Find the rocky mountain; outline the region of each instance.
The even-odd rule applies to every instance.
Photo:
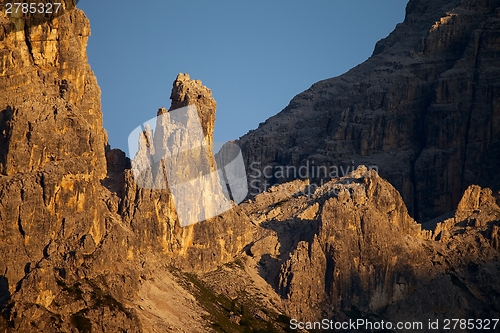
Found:
[[[248,252],[254,261],[259,262],[262,275],[275,289],[284,301],[285,310],[291,317],[312,320],[332,317],[341,321],[358,316],[375,320],[385,319],[394,322],[410,320],[426,321],[453,315],[463,318],[480,318],[499,315],[498,283],[495,277],[499,272],[498,232],[500,209],[490,190],[474,186],[467,189],[454,216],[430,230],[424,229],[410,217],[401,197],[393,187],[373,170],[361,167],[345,177],[327,183],[310,195],[297,185],[298,195],[281,198],[272,193],[284,192],[275,186],[270,193],[260,194],[246,207],[253,221],[269,232],[251,245]]]
[[[240,140],[248,165],[250,179],[278,184],[201,223],[182,224],[181,214],[195,219],[219,207],[202,191],[175,192],[164,175],[176,165],[174,176],[206,175],[220,166],[208,148],[197,149],[149,164],[159,152],[172,156],[172,151],[183,152],[187,132],[166,122],[179,107],[196,106],[197,113],[189,114],[184,121],[201,123],[201,139],[211,148],[216,104],[209,89],[183,73],[173,82],[171,107],[151,114],[162,119],[139,132],[138,153],[131,161],[123,152],[110,148],[103,128],[99,86],[86,58],[86,45],[90,30],[88,18],[68,0],[57,17],[7,16],[0,5],[0,254],[0,332],[289,332],[293,321],[333,320],[339,322],[351,320],[423,322],[422,331],[429,331],[428,320],[442,320],[447,318],[500,319],[499,249],[500,239],[500,197],[497,185],[499,108],[496,94],[499,1],[409,1],[406,20],[387,38],[377,44],[373,57],[344,75],[318,83],[293,99],[286,109]],[[274,176],[279,166],[300,167],[306,161],[309,168],[342,166],[345,176],[278,177],[267,179],[251,174],[272,164]],[[186,203],[201,200],[201,207],[180,211],[178,204],[179,192]],[[406,207],[422,221],[443,213],[449,214],[420,225]],[[205,170],[197,170],[193,160],[204,161]]]
[[[126,299],[132,301],[140,287],[141,276],[148,276],[153,259],[158,255],[158,266],[170,263],[171,267],[181,267],[186,271],[205,271],[230,260],[252,239],[247,227],[251,222],[236,208],[214,219],[213,223],[204,223],[182,228],[178,223],[171,193],[166,190],[148,190],[138,187],[131,174],[130,162],[121,151],[109,149],[102,123],[100,92],[96,79],[87,62],[86,47],[90,29],[88,20],[80,10],[70,8],[73,3],[67,2],[68,10],[62,15],[35,24],[32,17],[15,21],[22,29],[13,28],[12,17],[2,16],[1,36],[0,121],[0,215],[2,240],[0,246],[3,259],[0,263],[1,285],[0,296],[2,311],[11,330],[27,332],[70,331],[76,327],[81,331],[142,331],[138,315],[121,304]],[[198,88],[205,94],[199,109],[213,128],[215,102],[201,82],[180,77],[175,83],[180,87],[177,95],[173,94],[173,105],[188,103],[194,91],[182,91],[183,84]]]
[[[499,1],[409,0],[405,20],[386,38],[378,42],[371,58],[341,76],[321,81],[294,97],[286,108],[240,139],[239,143],[244,150],[247,166],[254,162],[254,179],[263,189],[266,182],[274,184],[301,177],[293,172],[279,172],[282,166],[308,167],[308,172],[302,173],[318,182],[346,174],[345,170],[361,164],[376,167],[381,175],[390,181],[402,195],[411,215],[419,221],[424,222],[455,209],[464,191],[471,183],[489,187],[496,191],[500,190],[500,178],[497,172],[500,160],[499,55]],[[262,173],[265,167],[269,167],[265,179]]]

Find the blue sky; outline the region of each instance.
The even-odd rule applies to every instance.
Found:
[[[91,22],[92,35],[89,40],[88,51],[89,61],[101,87],[104,122],[112,148],[119,148],[128,153],[127,138],[132,130],[156,115],[157,108],[170,106],[169,97],[173,81],[179,72],[189,73],[192,79],[200,79],[212,91],[218,105],[214,140],[222,142],[238,138],[284,108],[294,96],[320,80],[340,75],[368,58],[378,40],[387,36],[404,17],[406,0],[319,0],[315,1],[297,0],[250,1],[228,0],[148,0],[144,1],[114,0],[81,0],[77,6],[84,10]]]

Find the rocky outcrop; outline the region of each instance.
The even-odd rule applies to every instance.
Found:
[[[67,2],[63,14],[43,20],[5,17],[3,10],[0,31],[0,204],[0,249],[3,259],[0,264],[0,331],[4,329],[5,321],[9,331],[32,332],[62,331],[103,332],[125,330],[132,333],[142,331],[141,325],[152,317],[151,313],[134,305],[144,279],[152,279],[151,271],[166,275],[166,263],[189,270],[204,271],[231,260],[252,239],[253,231],[248,219],[241,210],[235,209],[211,220],[184,228],[180,227],[170,190],[141,189],[133,178],[130,162],[121,151],[107,149],[107,136],[102,126],[100,91],[96,79],[87,62],[86,45],[90,30],[89,23],[82,11],[69,8],[73,3]],[[212,139],[215,105],[209,89],[181,74],[175,84],[173,105],[197,103],[207,141]],[[213,161],[211,154],[205,159]]]
[[[395,189],[373,170],[360,168],[339,180],[330,181],[312,193],[302,192],[299,196],[282,201],[277,214],[269,214],[261,224],[277,233],[280,245],[268,248],[268,252],[251,253],[265,259],[261,261],[267,267],[267,256],[275,257],[275,267],[270,268],[268,277],[284,299],[289,314],[294,318],[316,320],[326,311],[330,316],[343,310],[350,310],[353,306],[364,311],[375,311],[412,293],[422,282],[423,277],[432,270],[427,258],[426,250],[421,243],[420,225],[410,218],[403,201]],[[301,229],[304,233],[291,244],[287,242],[297,233],[296,228]],[[272,250],[277,247],[282,251],[277,255],[273,255]],[[256,200],[265,194],[260,194]],[[302,301],[308,299],[307,304]]]
[[[109,211],[106,202],[112,196],[101,184],[107,173],[105,153],[108,138],[102,126],[100,91],[96,79],[87,62],[86,47],[90,29],[86,16],[80,10],[66,10],[58,16],[39,20],[32,18],[2,18],[0,49],[0,152],[0,227],[2,238],[0,249],[3,259],[0,266],[3,281],[1,303],[2,313],[12,330],[24,332],[70,331],[75,328],[98,330],[98,326],[116,330],[121,327],[134,331],[140,330],[136,317],[118,302],[120,291],[128,288],[112,288],[123,271],[110,269],[110,261],[123,262],[127,251],[118,251],[110,239],[124,237],[124,229],[118,227],[116,216]],[[133,272],[128,274],[129,280],[138,281]],[[75,4],[69,2],[62,5],[67,9]]]
[[[500,225],[500,208],[496,202],[490,189],[483,189],[474,185],[467,188],[453,217],[442,222],[434,229],[430,260],[439,273],[428,284],[417,290],[406,299],[390,305],[383,313],[395,320],[404,320],[405,316],[411,316],[419,321],[441,319],[451,315],[459,317],[478,318],[496,315],[500,312],[499,286],[494,277],[498,275],[498,264],[499,256],[497,231]],[[437,297],[438,293],[447,297]],[[437,309],[432,312],[428,309]]]
[[[74,159],[86,160],[86,163],[67,165],[75,173],[95,174],[96,177],[103,178],[106,174],[104,148],[107,143],[107,136],[102,127],[102,119],[100,107],[100,89],[87,61],[86,52],[86,44],[90,31],[90,27],[82,12],[74,10],[38,26],[20,21],[24,28],[20,31],[13,30],[3,38],[1,45],[1,68],[0,89],[4,92],[0,98],[1,109],[0,174],[8,176],[18,173],[27,173],[40,170],[46,166]],[[5,24],[1,30],[8,31],[11,25]],[[73,142],[72,146],[66,143]]]
[[[201,84],[203,83],[199,80],[191,80],[188,74],[181,73],[177,77],[173,84],[173,88],[170,97],[172,101],[170,110],[175,110],[190,105],[195,105],[200,119],[205,136],[206,141],[211,145],[213,142],[213,136],[215,121],[215,115],[216,103],[212,96],[211,90]]]
[[[224,195],[219,174],[215,170],[215,161],[212,151],[212,143],[216,104],[209,89],[201,85],[201,80],[191,80],[187,74],[179,74],[173,85],[172,94],[172,104],[169,110],[159,109],[157,116],[154,131],[146,128],[140,137],[137,154],[131,161],[132,170],[124,170],[125,178],[123,193],[118,212],[126,224],[130,224],[134,231],[144,233],[143,243],[145,247],[159,246],[162,252],[173,254],[174,264],[185,269],[201,271],[214,268],[222,263],[232,259],[253,237],[253,227],[250,223],[247,216]],[[175,108],[187,106],[183,109]]]
[[[464,190],[473,183],[498,191],[500,187],[498,172],[500,157],[500,144],[498,74],[499,30],[498,1],[461,1],[410,0],[407,6],[406,18],[388,37],[378,42],[372,55],[368,60],[340,76],[315,83],[309,89],[294,97],[285,109],[239,139],[248,165],[253,165],[251,172],[264,188],[264,181],[276,184],[295,178],[310,178],[317,183],[347,174],[356,165],[376,166],[382,177],[388,179],[402,195],[411,215],[422,222],[454,210]],[[309,171],[299,175],[293,172],[279,173],[280,166],[303,166]],[[269,166],[275,169],[267,179],[253,169],[262,170]]]
[[[432,231],[426,230],[409,216],[404,202],[393,186],[372,170],[360,167],[346,176],[329,182],[311,192],[297,183],[293,191],[288,184],[276,186],[243,205],[252,220],[266,230],[248,249],[246,262],[250,266],[255,265],[261,274],[281,298],[285,312],[293,318],[313,321],[328,317],[340,320],[363,318],[374,320],[381,318],[393,322],[414,320],[423,322],[455,316],[482,318],[498,316],[500,311],[499,284],[495,277],[499,274],[498,228],[500,224],[500,209],[490,191],[474,185],[467,189],[453,218],[432,226]],[[279,196],[283,193],[288,193],[287,199]]]

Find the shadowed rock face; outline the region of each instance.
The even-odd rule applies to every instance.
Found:
[[[275,289],[283,301],[283,305],[290,317],[315,321],[328,316],[339,320],[359,316],[375,319],[379,316],[392,321],[440,319],[452,314],[480,318],[498,316],[500,309],[499,284],[495,277],[500,273],[498,242],[498,229],[500,221],[500,208],[490,190],[472,186],[466,190],[455,215],[429,230],[421,230],[421,226],[410,217],[399,193],[374,171],[361,167],[345,177],[327,183],[315,191],[313,195],[304,195],[300,186],[295,186],[299,194],[283,198],[279,193],[290,192],[281,185],[255,197],[254,201],[244,205],[252,221],[267,230],[261,238],[251,245],[248,252],[252,262],[258,262],[262,275]]]
[[[499,1],[475,1],[413,0],[408,3],[406,18],[388,37],[378,42],[371,57],[345,74],[313,84],[309,89],[294,97],[284,110],[241,138],[239,142],[244,152],[247,165],[257,161],[262,166],[295,166],[308,165],[346,168],[353,164],[376,165],[381,175],[392,183],[402,195],[411,215],[422,222],[443,214],[455,208],[464,190],[471,184],[486,186],[496,190],[500,190],[500,177],[497,171],[500,163],[500,124],[499,77],[500,64]],[[294,177],[290,173],[282,178],[266,179],[272,183],[279,183]],[[326,177],[316,177],[310,169],[309,176],[317,182]]]

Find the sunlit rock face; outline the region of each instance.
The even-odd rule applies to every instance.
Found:
[[[170,97],[172,101],[170,110],[175,110],[190,105],[196,106],[205,137],[210,146],[213,144],[213,135],[215,123],[215,117],[216,103],[212,96],[212,93],[210,89],[202,85],[202,81],[198,80],[191,80],[189,75],[187,74],[180,73],[177,77],[173,84],[172,92]]]
[[[86,47],[90,31],[89,22],[82,11],[74,9],[74,2],[63,2],[62,14],[56,17],[28,19],[7,17],[3,8],[1,12],[0,41],[0,233],[1,272],[4,283],[1,292],[2,317],[10,321],[9,327],[14,331],[29,332],[34,330],[33,322],[38,331],[70,331],[72,315],[86,308],[62,290],[79,280],[84,290],[83,282],[104,274],[110,263],[123,255],[117,251],[105,251],[107,255],[99,257],[98,252],[110,247],[108,236],[112,233],[114,217],[106,203],[112,196],[101,184],[107,173],[105,153],[108,137],[102,126],[100,91],[96,79],[87,62]],[[108,323],[111,331],[119,326],[133,328],[133,318],[118,310],[115,324],[110,323],[111,314],[99,317],[90,307],[87,316],[96,318],[96,323]]]
[[[24,29],[14,30],[6,16],[2,17],[4,23],[0,28],[3,34],[0,43],[0,132],[0,217],[5,237],[9,240],[2,251],[4,258],[2,271],[8,271],[7,278],[17,281],[25,274],[25,266],[30,262],[32,267],[44,257],[44,250],[54,239],[76,240],[77,235],[91,234],[97,244],[103,237],[104,222],[102,218],[104,205],[93,200],[99,196],[100,182],[106,175],[105,148],[107,137],[102,125],[99,87],[87,61],[86,46],[90,31],[88,21],[81,11],[73,10],[50,21],[38,24],[20,21]]]
[[[94,331],[119,331],[140,332],[142,325],[130,304],[137,294],[141,275],[150,276],[152,267],[168,264],[196,271],[208,270],[233,259],[252,238],[253,231],[246,215],[231,205],[224,214],[185,228],[179,222],[172,195],[169,190],[144,189],[137,185],[131,173],[131,162],[119,150],[107,150],[107,134],[102,127],[100,89],[87,61],[86,46],[91,27],[82,10],[72,9],[52,18],[35,21],[8,18],[1,11],[0,42],[0,179],[0,252],[3,258],[0,264],[0,326],[3,330],[4,318],[13,331],[30,332],[34,330],[71,332],[77,327]],[[200,114],[193,117],[199,124],[201,119],[200,139],[211,147],[215,105],[209,89],[183,75],[184,85],[193,87],[176,93],[185,105],[191,105],[189,92],[196,93]],[[207,149],[204,158],[207,171],[216,169],[211,151]],[[161,259],[159,264],[153,264],[156,259],[145,261],[148,256]]]
[[[411,215],[421,223],[455,208],[464,190],[473,183],[500,191],[500,178],[498,172],[500,157],[500,121],[499,63],[498,1],[477,1],[413,0],[408,2],[405,19],[388,37],[378,42],[371,58],[340,76],[315,83],[307,90],[295,96],[284,110],[241,138],[240,142],[248,165],[256,161],[255,168],[309,165],[309,176],[317,182],[329,177],[313,176],[313,168],[320,166],[344,168],[361,164],[378,167],[380,175],[390,181],[402,195]],[[267,179],[272,183],[279,183],[298,176],[290,174]]]
[[[0,88],[2,92],[0,99],[0,144],[0,173],[4,175],[12,175],[17,173],[37,171],[48,165],[73,159],[86,162],[73,167],[72,173],[92,174],[99,178],[104,178],[106,174],[104,150],[108,138],[102,127],[102,118],[100,102],[100,91],[96,79],[87,62],[86,47],[90,31],[89,22],[81,11],[72,10],[51,20],[37,24],[28,20],[20,22],[24,29],[14,29],[2,10],[4,22],[2,26],[0,73]]]
[[[173,84],[171,96],[172,101],[170,109],[160,108],[156,117],[147,122],[143,131],[139,131],[137,151],[131,162],[131,170],[125,170],[125,181],[120,214],[124,219],[140,232],[147,231],[143,240],[145,246],[161,246],[163,252],[170,254],[174,265],[190,270],[204,270],[211,269],[229,260],[253,239],[253,227],[246,216],[230,199],[224,191],[220,169],[225,166],[216,164],[213,152],[213,131],[215,119],[216,103],[210,90],[201,84],[201,80],[191,80],[189,75],[180,73]],[[150,230],[148,225],[155,225]]]

